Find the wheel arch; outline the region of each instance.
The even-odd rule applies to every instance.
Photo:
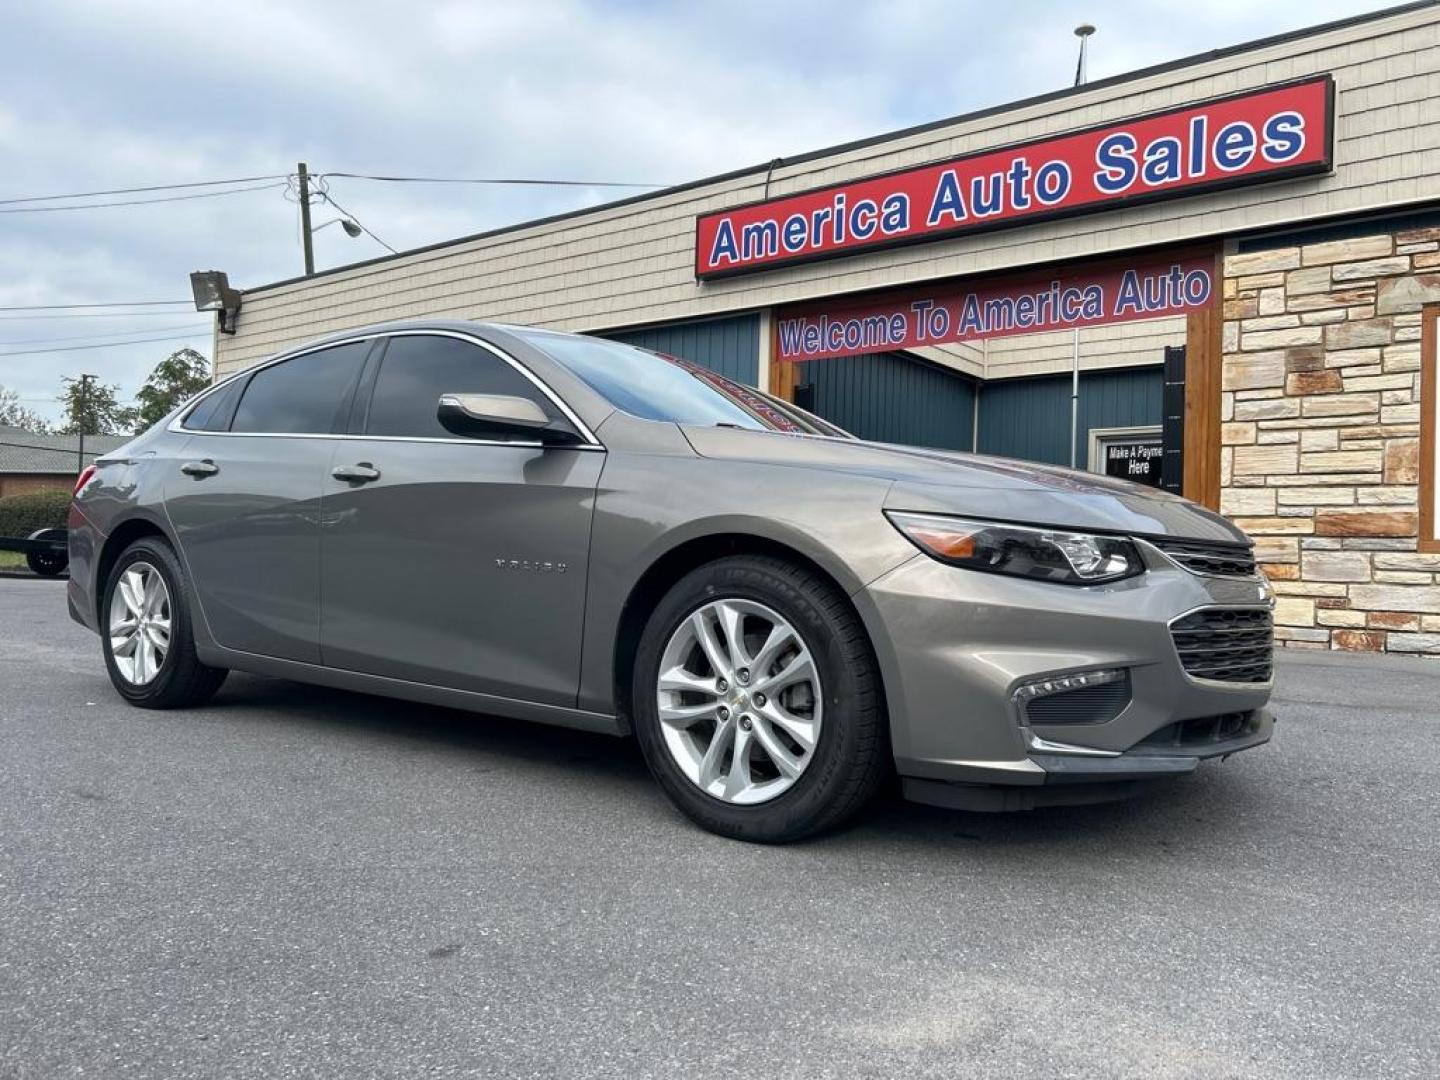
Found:
[[[852,600],[853,588],[847,588],[840,575],[799,546],[776,537],[748,531],[724,531],[689,537],[674,544],[653,560],[631,588],[620,611],[614,641],[611,677],[616,711],[628,728],[631,714],[631,682],[639,641],[652,613],[669,590],[690,571],[718,559],[740,555],[766,556],[789,562],[817,575],[834,588],[864,631],[872,656],[877,652],[871,625]],[[882,705],[887,701],[885,667],[877,658]]]
[[[149,516],[136,515],[118,523],[105,538],[97,557],[93,603],[97,620],[103,620],[104,593],[112,568],[123,552],[137,540],[151,536],[163,539],[179,558],[179,550],[172,536],[156,521]]]

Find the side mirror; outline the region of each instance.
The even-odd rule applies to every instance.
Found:
[[[446,430],[460,436],[481,437],[507,436],[541,441],[548,444],[561,445],[579,442],[579,438],[573,430],[552,421],[536,403],[526,398],[514,396],[478,394],[445,394],[440,397],[437,409],[437,419]]]

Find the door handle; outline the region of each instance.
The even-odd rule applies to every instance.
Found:
[[[208,459],[206,460],[186,462],[180,468],[181,473],[197,478],[204,478],[218,473],[219,467]]]
[[[332,475],[335,479],[355,483],[366,483],[379,479],[381,475],[380,471],[369,464],[364,462],[348,466],[338,466],[332,469]]]

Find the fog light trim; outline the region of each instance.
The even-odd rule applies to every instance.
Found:
[[[1074,673],[1037,679],[1023,684],[1014,691],[1013,700],[1020,706],[1035,699],[1093,686],[1109,684],[1124,681],[1128,675],[1125,669],[1102,669],[1094,671]]]

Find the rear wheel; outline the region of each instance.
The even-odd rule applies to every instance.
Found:
[[[113,686],[130,704],[146,708],[181,708],[203,704],[218,690],[228,672],[202,664],[195,654],[189,595],[182,567],[169,546],[162,540],[146,537],[126,547],[110,572],[101,606],[102,647]]]
[[[770,557],[741,556],[720,560],[696,569],[675,585],[654,611],[638,649],[632,696],[638,738],[653,773],[673,802],[699,825],[723,835],[761,842],[786,842],[832,827],[859,810],[877,789],[889,764],[879,673],[861,624],[842,596],[828,581],[801,567]]]

